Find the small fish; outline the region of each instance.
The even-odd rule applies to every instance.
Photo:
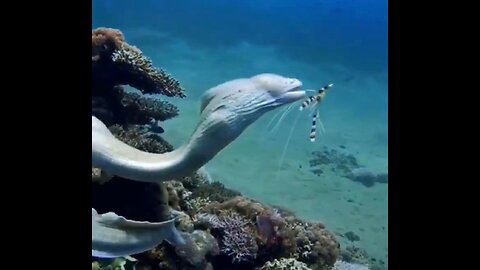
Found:
[[[161,121],[154,119],[150,119],[150,128],[152,132],[160,134],[164,133],[165,130],[161,127]]]

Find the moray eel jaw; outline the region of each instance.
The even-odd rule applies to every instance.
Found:
[[[305,96],[305,91],[303,90],[301,90],[301,86],[297,86],[299,87],[295,87],[282,94],[280,98],[277,100],[281,105],[291,103],[299,100],[304,98]]]

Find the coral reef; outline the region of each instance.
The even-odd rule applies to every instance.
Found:
[[[177,81],[163,70],[154,67],[151,60],[142,54],[140,49],[127,43],[123,34],[120,30],[109,28],[98,28],[92,31],[92,65],[94,81],[105,83],[109,83],[112,85],[129,85],[145,93],[156,93],[172,97],[176,96],[181,97],[186,97],[184,90]]]
[[[150,95],[144,95],[130,91],[123,91],[119,93],[122,106],[135,113],[128,114],[129,116],[128,123],[144,123],[148,120],[152,118],[159,121],[164,121],[178,116],[178,108],[172,104],[166,101],[158,99],[157,97]]]
[[[262,265],[268,261],[284,257],[291,257],[303,262],[316,269],[333,265],[340,253],[340,246],[333,234],[327,230],[323,224],[315,223],[307,223],[290,214],[292,212],[286,211],[281,211],[244,197],[238,196],[222,203],[213,202],[203,208],[202,212],[219,216],[226,211],[232,211],[241,215],[255,225],[254,229],[257,241],[258,251],[255,262],[258,265]]]
[[[221,239],[220,253],[232,259],[232,263],[247,262],[252,262],[255,260],[258,248],[254,235],[254,229],[251,222],[237,213],[232,211],[221,211],[218,215],[210,214],[201,214],[196,217],[198,223],[207,225],[209,229],[211,229],[213,235]]]
[[[160,136],[144,125],[149,125],[153,122],[164,121],[178,115],[178,110],[174,105],[160,99],[156,96],[147,94],[157,94],[172,97],[185,97],[184,89],[180,85],[178,81],[161,69],[154,67],[150,59],[145,56],[139,49],[127,43],[125,38],[120,30],[109,28],[99,28],[92,31],[92,114],[96,116],[106,124],[114,136],[131,146],[143,151],[154,153],[163,153],[172,151],[173,147]],[[100,170],[92,167],[92,206],[100,213],[111,211],[130,219],[155,222],[167,219],[170,214],[167,188],[163,185],[130,181],[122,178],[106,175]],[[132,86],[135,90],[125,90],[124,85]]]
[[[388,183],[388,173],[375,172],[371,169],[360,166],[357,160],[353,155],[346,152],[328,148],[327,146],[321,151],[313,151],[312,154],[314,156],[310,161],[311,172],[318,176],[322,175],[326,169],[339,173],[340,175],[353,181],[358,182],[367,187],[371,187],[376,183]]]
[[[237,196],[222,202],[208,200],[204,197],[191,198],[195,188],[189,190],[178,180],[165,182],[165,191],[171,196],[166,196],[170,207],[177,207],[179,211],[189,214],[179,218],[177,228],[183,232],[187,245],[179,247],[173,247],[165,242],[161,244],[154,250],[133,256],[138,260],[136,269],[160,269],[164,270],[181,269],[242,269],[251,270],[267,267],[262,269],[277,269],[272,267],[283,265],[290,266],[291,262],[297,269],[330,269],[339,256],[339,245],[334,236],[321,224],[305,222],[295,217],[291,212],[274,208],[241,196]],[[204,200],[204,206],[189,210],[190,205],[199,200]],[[196,188],[211,184],[206,182]]]
[[[219,255],[220,251],[217,240],[209,233],[201,230],[196,230],[189,234],[182,234],[186,240],[187,244],[183,246],[176,247],[175,250],[178,256],[189,263],[194,266],[198,266],[206,263],[206,256],[214,256]]]
[[[295,253],[293,254],[295,258],[310,265],[315,269],[320,269],[334,264],[340,254],[340,245],[333,234],[327,230],[326,230],[324,225],[316,223],[314,224],[297,220],[290,225],[293,229],[295,233],[296,244],[297,248]]]
[[[281,258],[280,260],[276,259],[272,262],[268,262],[263,266],[259,269],[262,270],[313,270],[307,266],[307,264],[298,261],[294,258]]]
[[[181,210],[180,206],[180,202],[183,202],[193,193],[185,189],[182,183],[178,181],[173,180],[171,181],[167,181],[163,183],[166,187],[168,194],[169,201],[169,205],[174,209],[177,210]]]
[[[241,193],[230,189],[225,188],[223,184],[219,182],[213,182],[211,183],[206,183],[201,185],[192,192],[192,198],[198,198],[200,197],[207,198],[211,201],[223,202],[234,197],[241,195]]]
[[[173,146],[171,145],[160,136],[153,133],[151,134],[147,132],[139,126],[129,126],[127,129],[119,125],[113,125],[109,127],[109,129],[115,137],[129,145],[140,150],[152,153],[164,153],[169,152],[173,150]]]
[[[171,97],[185,97],[184,89],[180,86],[179,82],[163,70],[154,67],[151,60],[145,56],[139,49],[127,43],[123,34],[118,29],[104,28],[99,28],[92,31],[92,114],[100,119],[108,126],[114,124],[148,124],[153,120],[163,121],[178,115],[178,109],[172,104],[155,96],[149,96],[143,94],[159,94]],[[123,85],[128,85],[140,91],[140,93],[133,93],[124,89]]]

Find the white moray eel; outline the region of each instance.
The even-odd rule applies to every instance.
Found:
[[[124,178],[137,181],[158,183],[188,175],[196,171],[213,158],[223,149],[237,138],[249,126],[267,112],[284,105],[292,103],[306,97],[305,91],[301,90],[302,84],[298,79],[288,78],[274,74],[267,73],[257,75],[250,78],[235,79],[216,86],[206,91],[201,100],[200,117],[199,121],[189,140],[180,147],[170,152],[162,154],[144,152],[130,146],[115,138],[105,125],[98,119],[92,115],[92,168],[99,168],[108,175],[114,175]],[[152,249],[164,240],[168,241],[174,245],[185,243],[174,227],[174,220],[156,223],[131,221],[112,213],[100,215],[92,208],[92,256],[110,258],[131,255]]]
[[[144,152],[130,146],[115,138],[104,124],[92,115],[92,167],[99,168],[106,173],[135,181],[150,182],[162,182],[191,174],[203,166],[218,153],[237,138],[247,127],[258,119],[265,113],[283,105],[289,104],[305,97],[305,91],[301,90],[302,83],[298,79],[288,78],[274,74],[262,74],[249,78],[238,79],[226,82],[210,89],[203,96],[201,102],[201,112],[200,119],[193,133],[188,141],[180,147],[170,152],[161,154]]]

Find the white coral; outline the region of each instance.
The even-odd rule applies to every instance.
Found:
[[[339,260],[337,260],[331,270],[368,270],[370,269],[366,266],[358,264],[354,264]]]
[[[268,262],[259,270],[312,270],[305,263],[297,261],[295,258],[281,258],[280,260],[276,259],[272,262]]]

